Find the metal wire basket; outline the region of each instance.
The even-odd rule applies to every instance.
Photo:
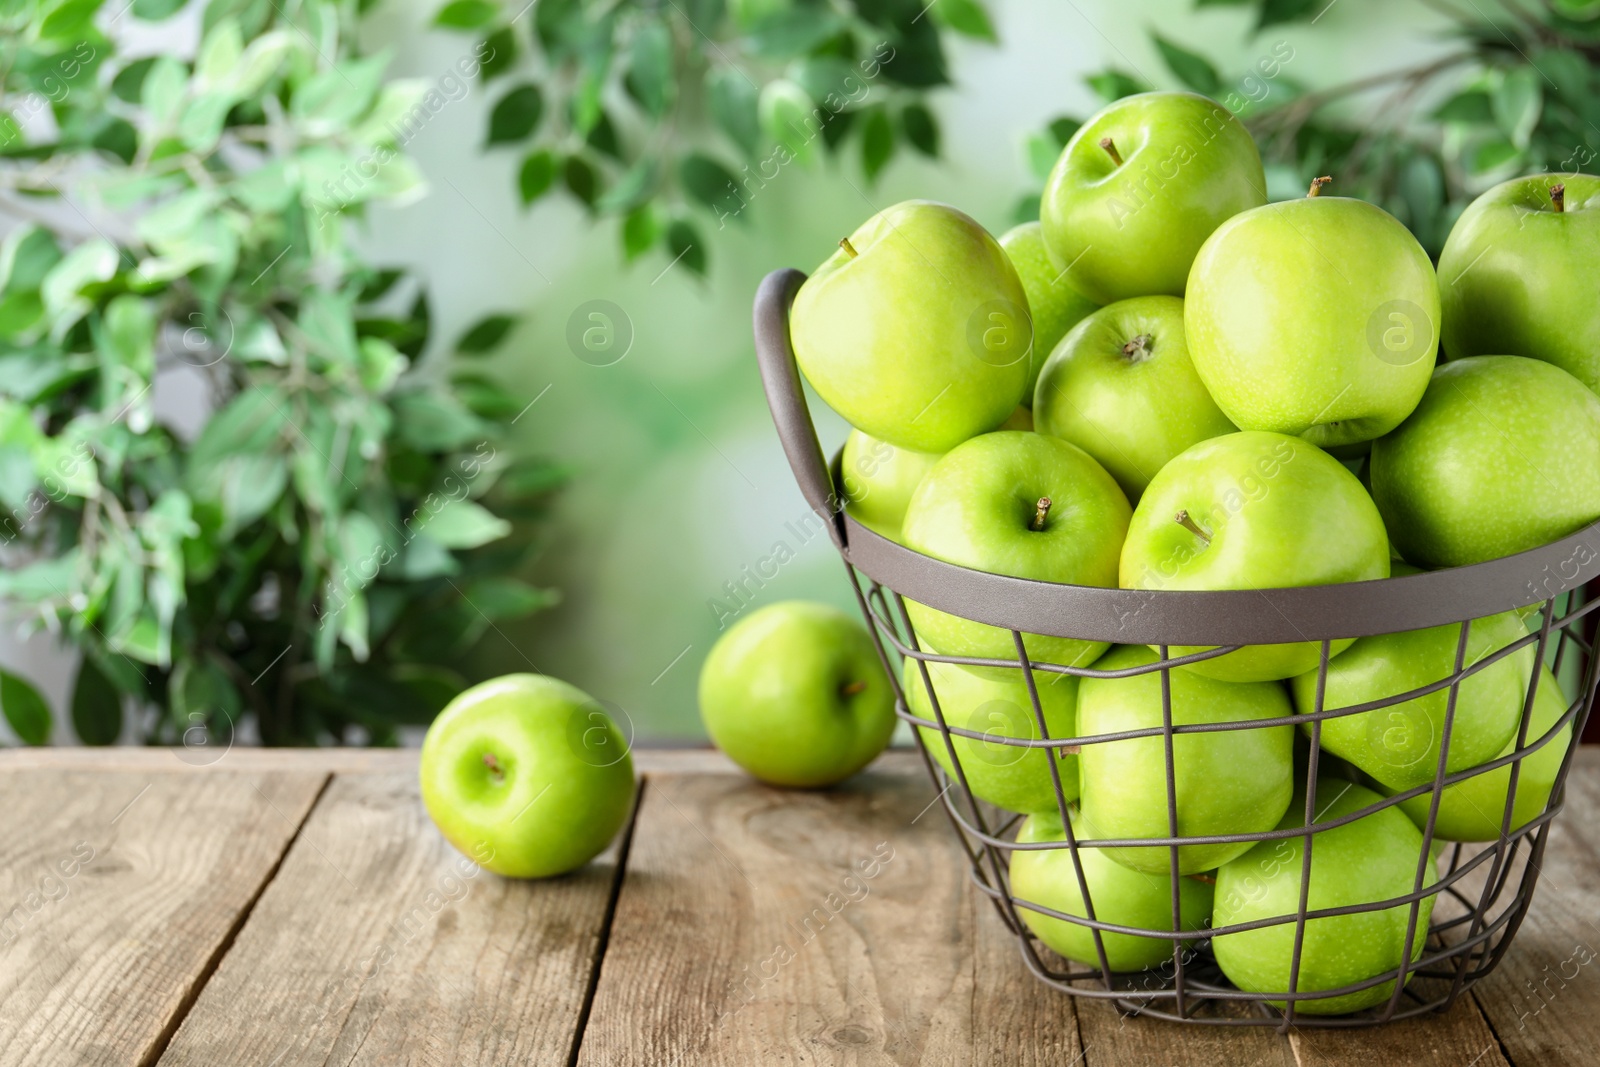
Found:
[[[912,725],[939,798],[969,858],[974,885],[992,899],[1035,976],[1070,995],[1110,1000],[1125,1012],[1203,1025],[1362,1027],[1445,1009],[1498,964],[1529,907],[1553,816],[1563,807],[1563,783],[1596,693],[1593,610],[1583,586],[1600,573],[1600,522],[1543,548],[1468,567],[1336,586],[1207,592],[1122,590],[1046,583],[967,569],[919,554],[864,527],[846,512],[812,424],[789,337],[788,311],[805,274],[783,269],[766,277],[754,301],[755,342],[767,400],[788,460],[807,502],[825,521],[897,694],[897,715]],[[1303,826],[1253,833],[1182,836],[1175,788],[1174,739],[1187,733],[1260,727],[1261,721],[1174,725],[1170,684],[1173,667],[1253,644],[1320,642],[1315,708],[1272,721],[1306,727],[1311,740],[1296,766],[1306,797]],[[1449,690],[1433,780],[1333,818],[1317,818],[1318,771],[1338,760],[1320,750],[1324,722]],[[1301,838],[1298,908],[1264,919],[1196,930],[1180,921],[1179,846],[1252,843]],[[1412,891],[1378,901],[1317,909],[1308,906],[1315,835],[1421,796],[1428,809]],[[1077,840],[1061,765],[1071,752],[1138,737],[1159,737],[1165,760],[1167,837]],[[1335,641],[1453,624],[1460,628],[1453,672],[1428,685],[1356,706],[1325,709],[1324,692]],[[1301,991],[1302,955],[1308,920],[1406,907],[1406,946],[1426,927],[1421,954],[1399,953],[1399,966],[1350,985]],[[1506,754],[1475,767],[1446,773],[1459,686],[1473,675],[1528,646],[1536,650],[1515,742]],[[1160,672],[1162,725],[1094,736],[1051,737],[1038,689],[1050,676],[1121,677]],[[1018,843],[1020,817],[976,798],[955,739],[1045,752],[1064,840]],[[1170,857],[1173,922],[1160,929],[1098,921],[1082,863],[1088,848],[1165,847]],[[1018,670],[1026,682],[1033,722],[1026,739],[949,725],[927,669],[939,663]],[[1293,923],[1293,953],[1286,988],[1246,993],[1226,980],[1212,952],[1215,938],[1230,933]],[[1509,766],[1508,794],[1497,839],[1475,845],[1435,842],[1442,787]],[[922,647],[907,611],[907,601],[1011,631],[1017,658],[999,660],[940,655]],[[1068,851],[1084,914],[1069,914],[1013,892],[1008,861],[1021,850]],[[1131,669],[1109,671],[1030,661],[1023,634],[1151,646],[1157,659]],[[1510,827],[1522,762],[1549,744],[1566,744],[1546,804],[1522,826]],[[1465,662],[1470,623],[1512,609],[1522,609],[1531,626],[1525,637],[1472,664]],[[1071,963],[1047,949],[1023,919],[1030,912],[1090,930],[1098,966]],[[1115,972],[1107,959],[1105,936],[1114,932],[1170,941],[1171,959],[1138,973]],[[1534,695],[1546,666],[1577,694],[1548,730],[1530,730]],[[1317,1003],[1391,984],[1381,1003],[1347,1015],[1317,1014]],[[927,715],[911,711],[894,656],[925,686]],[[1215,646],[1211,652],[1171,654],[1179,646]]]

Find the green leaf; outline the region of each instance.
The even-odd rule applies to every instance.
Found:
[[[645,202],[628,213],[623,222],[621,233],[625,258],[629,263],[654,246],[661,237],[663,230],[660,212],[652,202]]]
[[[469,30],[481,28],[493,21],[499,14],[499,6],[487,0],[453,0],[435,14],[432,24],[445,28],[459,30]]]
[[[131,10],[135,17],[145,21],[160,21],[170,17],[185,7],[188,0],[134,0]]]
[[[1457,94],[1436,110],[1432,116],[1436,121],[1469,124],[1486,124],[1494,121],[1494,114],[1489,94],[1481,90],[1474,89]]]
[[[88,28],[90,22],[105,0],[62,0],[48,6],[48,12],[38,25],[38,36],[43,39],[67,38],[82,35]]]
[[[1182,48],[1156,33],[1152,33],[1151,37],[1168,68],[1179,81],[1196,92],[1209,97],[1217,96],[1222,86],[1220,77],[1212,64],[1202,56]]]
[[[1026,194],[1019,198],[1013,208],[1011,219],[1013,225],[1018,225],[1039,220],[1040,214],[1040,197],[1035,194]]]
[[[516,36],[511,26],[504,26],[490,33],[480,45],[479,79],[484,85],[516,66],[519,50]]]
[[[909,24],[899,25],[897,38],[890,51],[888,42],[882,42],[874,54],[883,57],[881,67],[883,77],[900,85],[918,89],[926,89],[950,83],[939,32],[932,19],[913,20]]]
[[[1109,69],[1086,77],[1085,81],[1107,104],[1127,96],[1149,91],[1150,87],[1139,79],[1119,71]]]
[[[109,302],[103,312],[100,334],[102,354],[114,365],[126,368],[140,381],[148,382],[155,374],[155,342],[157,323],[151,307],[144,299],[124,293]]]
[[[113,94],[125,103],[139,104],[144,80],[157,58],[152,56],[135,60],[120,69],[114,77],[111,86]]]
[[[1048,124],[1046,128],[1057,145],[1058,149],[1065,148],[1082,124],[1079,120],[1068,116],[1059,116]]]
[[[206,32],[195,59],[195,75],[198,91],[202,93],[222,85],[237,67],[242,56],[244,46],[241,28],[237,19],[229,18],[218,23]]]
[[[538,149],[528,154],[524,159],[519,170],[518,181],[519,194],[524,207],[528,206],[548,191],[554,182],[558,159],[547,149]]]
[[[226,670],[209,657],[179,659],[169,680],[169,716],[182,730],[203,729],[220,720],[228,733],[243,713],[243,699]],[[184,744],[195,744],[198,739],[185,736]]]
[[[594,167],[579,155],[567,156],[563,168],[563,178],[568,191],[577,199],[588,207],[593,208],[600,194],[600,177]]]
[[[659,118],[670,104],[674,88],[674,56],[670,31],[663,22],[649,20],[641,23],[631,44],[625,82],[626,88],[647,114]]]
[[[658,175],[657,161],[646,156],[634,164],[596,201],[596,211],[603,214],[617,214],[629,211],[649,198],[656,190]]]
[[[143,79],[141,86],[141,102],[152,125],[158,128],[167,126],[174,119],[188,89],[188,70],[183,64],[170,57],[163,56],[156,59]]]
[[[401,439],[412,448],[422,452],[448,452],[486,440],[490,434],[490,428],[467,411],[452,397],[432,390],[410,389],[396,394],[391,400],[395,409],[396,429]]]
[[[676,219],[669,224],[665,237],[668,251],[676,262],[680,263],[696,274],[704,277],[707,272],[707,256],[704,242],[695,227],[685,219]]]
[[[739,195],[736,176],[720,163],[700,153],[691,153],[681,160],[679,166],[680,182],[690,197],[712,211],[717,217],[720,224],[730,217],[741,220],[743,202]]]
[[[30,683],[10,672],[0,671],[0,706],[8,723],[18,738],[28,745],[38,746],[49,744],[53,726],[53,718],[46,700]]]
[[[993,43],[998,43],[998,38],[989,17],[980,0],[940,0],[930,8],[932,13],[942,24],[963,35]]]
[[[1520,153],[1514,144],[1505,139],[1492,139],[1476,146],[1470,154],[1468,161],[1468,170],[1475,174],[1484,174],[1498,169],[1517,159]]]
[[[505,314],[491,314],[475,322],[460,338],[456,344],[456,351],[467,354],[481,354],[489,352],[501,344],[518,320],[517,316]]]
[[[122,728],[122,705],[120,695],[90,657],[85,657],[80,665],[71,697],[71,714],[75,731],[82,742],[88,745],[109,745],[117,740]]]
[[[901,113],[901,128],[907,140],[918,152],[930,158],[937,159],[939,155],[940,141],[940,131],[936,118],[926,106],[920,103],[913,103],[905,107]]]
[[[624,159],[620,141],[609,113],[602,109],[599,117],[588,133],[585,142],[589,147],[620,162]]]
[[[797,160],[804,161],[811,156],[811,143],[822,124],[810,97],[800,86],[786,79],[774,79],[762,89],[759,97],[758,112],[761,127],[770,138],[789,151]]]
[[[380,396],[387,394],[395,385],[409,365],[409,361],[391,342],[375,337],[362,337],[359,342],[358,375],[364,388],[370,393]]]
[[[417,525],[417,529],[442,546],[452,549],[473,549],[507,536],[511,530],[510,522],[496,516],[478,503],[463,499],[446,499],[438,509],[424,514]]]
[[[502,577],[475,581],[463,591],[464,598],[482,614],[494,621],[507,621],[520,619],[558,603],[560,598],[554,591],[538,588],[520,580]]]
[[[1326,0],[1263,0],[1256,27],[1258,31],[1270,26],[1294,21],[1302,19],[1323,8]]]
[[[810,51],[846,27],[841,19],[833,13],[807,5],[773,12],[755,21],[746,35],[746,46],[753,55],[768,59],[790,59]]]
[[[853,65],[837,55],[805,56],[790,65],[786,75],[802,88],[815,103],[825,106],[830,113],[840,111],[855,98],[864,97],[865,83]]]
[[[231,456],[221,464],[221,501],[225,531],[231,532],[244,529],[267,513],[282,495],[289,478],[288,464],[281,454]]]
[[[493,107],[489,121],[487,145],[505,144],[519,141],[531,135],[541,119],[543,110],[543,92],[536,84],[528,83],[512,88]]]
[[[46,275],[63,257],[52,232],[32,224],[24,224],[13,229],[0,244],[0,292],[17,293],[38,290]]]
[[[863,118],[861,146],[861,161],[864,174],[869,183],[874,182],[895,152],[894,128],[886,107],[880,104],[868,109]]]
[[[1491,95],[1492,111],[1502,132],[1520,149],[1526,149],[1538,124],[1543,102],[1541,74],[1529,67],[1517,67],[1507,71]]]
[[[290,115],[308,132],[321,137],[342,131],[368,111],[376,98],[388,60],[386,52],[365,58],[345,60],[311,77],[296,87],[290,101]]]
[[[733,67],[717,67],[708,75],[706,87],[708,108],[713,121],[721,131],[750,157],[755,157],[761,148],[761,128],[758,116],[758,91],[754,83],[744,73]]]
[[[49,270],[40,285],[40,294],[47,314],[69,325],[89,309],[89,303],[81,295],[85,289],[95,283],[109,280],[118,269],[119,255],[115,247],[102,238],[96,237],[85,241],[73,249]]]

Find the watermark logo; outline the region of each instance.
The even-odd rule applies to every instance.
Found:
[[[1032,348],[1033,336],[1031,320],[1026,308],[1003,297],[980,304],[969,317],[967,325],[967,343],[970,350],[983,362],[996,367],[1008,367],[1028,358]]]
[[[602,299],[593,299],[580,304],[570,315],[566,325],[566,339],[569,348],[578,359],[592,366],[601,367],[609,366],[621,361],[629,352],[634,339],[634,329],[630,318],[622,308],[614,302]]]
[[[1395,366],[1408,366],[1416,362],[1433,350],[1435,335],[1433,322],[1421,307],[1409,300],[1399,299],[1386,302],[1379,306],[1368,319],[1366,333],[1368,347],[1380,360]]]
[[[611,701],[595,700],[590,703],[574,708],[568,718],[566,733],[569,748],[581,761],[595,767],[608,767],[619,763],[630,754],[634,737],[634,727],[631,718],[623,708]]]
[[[1432,749],[1434,737],[1433,721],[1423,709],[1413,703],[1367,713],[1367,739],[1369,747],[1386,765],[1396,768],[1410,767],[1427,757]]]

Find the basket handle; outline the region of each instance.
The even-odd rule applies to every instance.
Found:
[[[789,334],[789,310],[797,290],[806,279],[805,273],[791,268],[777,270],[767,275],[759,286],[754,303],[754,333],[756,352],[766,398],[778,435],[793,474],[808,504],[825,522],[834,543],[841,549],[846,546],[841,503],[834,492],[831,478],[809,411]]]

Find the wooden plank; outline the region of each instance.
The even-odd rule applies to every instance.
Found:
[[[1107,1001],[1078,998],[1076,1003],[1079,1025],[1089,1067],[1142,1067],[1152,1064],[1174,1067],[1295,1067],[1296,1061],[1289,1039],[1268,1027],[1183,1024],[1157,1019],[1125,1016]]]
[[[614,852],[568,877],[536,882],[505,880],[476,868],[441,838],[420,802],[414,773],[338,775],[161,1061],[162,1065],[352,1065],[439,1064],[561,1064],[567,1061],[596,960],[619,862]]]
[[[1422,1015],[1381,1027],[1354,1029],[1297,1029],[1289,1036],[1299,1063],[1304,1067],[1458,1067],[1506,1067],[1507,1063],[1491,1030],[1471,998],[1463,997],[1447,1013]]]
[[[147,1063],[159,1051],[280,860],[327,778],[319,772],[214,773],[203,780],[176,774],[57,770],[7,770],[0,777],[6,828],[0,841],[0,1067]]]
[[[1514,1064],[1587,1067],[1595,1062],[1596,1048],[1600,1048],[1600,917],[1595,906],[1600,878],[1600,830],[1593,821],[1600,810],[1600,748],[1579,748],[1567,783],[1567,807],[1554,821],[1530,911],[1497,970],[1473,991]]]
[[[86,769],[204,773],[213,770],[290,770],[334,773],[416,771],[418,749],[378,749],[344,748],[282,749],[237,746],[220,755],[167,748],[122,746],[106,747],[17,748],[0,750],[0,772],[24,769]],[[637,773],[698,774],[744,774],[718,750],[707,748],[661,748],[637,746],[631,751]],[[873,767],[893,773],[923,773],[920,758],[914,749],[889,749]]]
[[[780,791],[728,776],[652,777],[645,788],[630,858],[579,1062],[596,1067],[795,1063],[816,1064],[1072,1064],[1081,1054],[1068,1002],[1027,975],[991,904],[971,889],[967,869],[925,776],[875,773],[828,792]]]

